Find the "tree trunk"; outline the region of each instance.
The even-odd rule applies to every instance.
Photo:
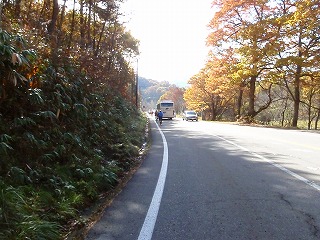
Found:
[[[211,121],[215,121],[216,119],[216,114],[214,105],[212,102],[211,113]]]
[[[53,0],[53,8],[52,17],[50,22],[47,27],[48,34],[49,34],[51,42],[52,56],[51,54],[53,64],[56,65],[54,64],[58,63],[58,53],[57,55],[58,49],[58,36],[55,34],[54,34],[56,27],[58,18],[59,10],[58,0]]]
[[[65,15],[66,1],[68,0],[63,0],[64,2],[61,12],[60,17],[60,21],[58,27],[57,42],[56,48],[59,48],[61,42],[61,38],[62,28],[64,20]]]
[[[55,29],[56,24],[59,12],[59,9],[58,0],[53,0],[53,8],[52,17],[47,29],[49,35],[52,35]]]
[[[211,104],[210,102],[211,107],[210,105],[211,111],[211,116],[212,114],[211,119],[213,121],[215,121],[217,118],[217,114],[216,103],[216,99],[215,95],[212,94],[211,97]]]
[[[243,97],[244,89],[244,82],[241,82],[239,90],[239,93],[237,101],[237,108],[236,112],[237,118],[240,118],[241,114],[241,110]]]
[[[298,119],[299,115],[300,97],[300,78],[302,70],[302,66],[298,64],[297,64],[294,82],[294,110],[292,123],[292,127],[297,127]],[[302,46],[301,34],[299,35],[298,46],[298,57],[301,58],[302,56],[302,51],[300,50]]]
[[[318,123],[320,116],[320,109],[319,107],[315,121],[315,130],[319,129],[318,128]]]
[[[311,116],[311,107],[309,104],[308,109],[308,130],[312,129],[311,128],[312,119]]]
[[[71,44],[73,39],[73,35],[75,27],[75,12],[76,0],[74,0],[73,5],[72,18],[70,30],[70,33],[68,45],[68,49],[71,49]]]
[[[87,48],[92,46],[91,30],[91,26],[92,12],[92,0],[89,0],[89,4],[88,8],[89,8],[88,12],[87,31],[87,38],[86,42],[87,44]]]
[[[299,115],[300,97],[300,78],[301,70],[302,70],[301,66],[297,66],[296,74],[294,84],[294,110],[292,123],[292,127],[297,127],[298,119]]]
[[[285,101],[284,107],[281,113],[281,126],[283,127],[284,126],[285,116],[285,112],[287,109],[288,98],[286,98]]]
[[[3,5],[3,1],[1,1],[0,4],[0,29],[2,26],[2,11]]]
[[[80,12],[79,16],[80,20],[80,43],[82,47],[85,45],[85,28],[84,11],[84,1],[82,0],[80,0]]]
[[[257,76],[251,76],[249,84],[249,102],[248,117],[252,118],[251,119],[255,117],[256,113],[254,108],[255,106],[255,91],[256,85],[255,87]]]
[[[97,25],[98,27],[97,22],[96,15],[94,12],[93,17],[93,29],[92,44],[92,48],[95,52],[96,45]],[[96,5],[97,5],[95,0],[93,0],[93,9],[96,9]]]
[[[313,97],[312,90],[310,94],[309,94],[307,106],[308,108],[307,107],[308,111],[308,130],[312,129],[311,128],[311,126],[313,119],[312,115],[311,117],[312,113],[312,95]]]
[[[99,35],[98,43],[97,43],[95,52],[95,56],[98,56],[100,45],[103,35],[107,21],[105,21],[102,27],[101,31]]]

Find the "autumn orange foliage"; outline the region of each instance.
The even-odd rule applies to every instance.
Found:
[[[226,117],[232,120],[236,116],[242,116],[252,120],[259,115],[263,116],[267,111],[270,116],[271,106],[282,101],[287,103],[288,100],[292,102],[293,109],[287,109],[288,104],[283,104],[286,108],[278,111],[290,111],[292,115],[291,124],[296,127],[299,116],[301,117],[300,105],[309,105],[313,110],[308,112],[309,116],[313,115],[317,122],[320,116],[320,106],[318,100],[318,92],[312,96],[311,101],[303,98],[306,96],[299,94],[307,88],[303,83],[304,76],[312,76],[312,79],[319,79],[319,69],[320,33],[317,28],[320,24],[319,13],[319,2],[312,0],[301,0],[297,1],[289,0],[283,1],[261,0],[214,0],[212,4],[214,12],[213,18],[208,25],[211,31],[207,38],[207,44],[210,48],[210,53],[205,67],[197,74],[190,79],[191,88],[186,91],[185,98],[188,104],[203,110],[209,109],[211,118],[215,118],[213,99],[225,98],[229,105]],[[287,90],[287,95],[279,91]],[[284,99],[284,96],[289,96],[289,99]],[[271,113],[276,117],[277,112]]]

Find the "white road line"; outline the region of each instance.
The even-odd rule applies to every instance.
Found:
[[[159,176],[152,200],[150,205],[145,219],[139,235],[138,240],[151,240],[154,228],[156,222],[159,209],[161,201],[165,183],[168,165],[168,148],[166,139],[162,131],[158,125],[159,124],[156,124],[159,131],[161,135],[163,143],[163,158],[162,165]]]
[[[312,181],[309,180],[295,173],[279,164],[278,164],[273,161],[255,153],[250,151],[250,150],[231,141],[217,135],[214,135],[217,137],[224,141],[225,141],[247,152],[248,152],[258,158],[269,163],[274,166],[286,173],[301,181],[315,189],[319,191],[320,191],[320,186]]]

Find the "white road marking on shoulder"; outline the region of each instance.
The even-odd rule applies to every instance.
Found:
[[[152,200],[150,205],[145,219],[139,235],[138,240],[151,240],[153,232],[159,209],[161,201],[165,183],[168,165],[168,148],[166,139],[162,131],[158,125],[159,124],[156,124],[159,131],[161,135],[163,143],[163,159],[161,168],[157,184],[154,193]]]

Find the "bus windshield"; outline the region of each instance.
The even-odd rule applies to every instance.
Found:
[[[173,103],[161,103],[161,107],[173,107]]]

